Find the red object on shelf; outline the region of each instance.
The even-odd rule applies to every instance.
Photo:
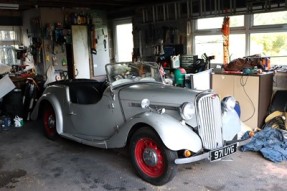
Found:
[[[35,75],[28,73],[24,73],[20,75],[22,78],[33,77]]]
[[[167,62],[163,62],[162,66],[165,68],[169,67],[169,64]]]
[[[224,73],[229,74],[242,74],[244,72],[238,71],[224,71]]]

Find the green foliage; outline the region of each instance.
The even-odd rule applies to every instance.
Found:
[[[281,49],[285,46],[286,46],[286,39],[287,41],[286,35],[279,35],[275,37],[277,38],[273,41],[272,46],[273,51],[276,51],[274,52],[279,53]]]
[[[282,50],[287,49],[287,34],[285,33],[261,33],[257,34],[253,34],[251,37],[251,42],[253,45],[255,44],[260,47],[263,47],[263,49],[261,53],[265,54],[263,55],[274,56],[279,55]]]

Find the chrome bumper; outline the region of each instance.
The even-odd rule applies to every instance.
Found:
[[[175,160],[175,164],[183,164],[190,163],[198,161],[205,159],[209,159],[210,157],[210,156],[209,152],[207,152],[205,153],[191,157],[187,158],[183,158],[177,159]],[[244,145],[250,142],[251,138],[247,138],[249,139],[241,140],[237,141],[237,149],[240,146]]]

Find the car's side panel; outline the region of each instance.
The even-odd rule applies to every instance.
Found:
[[[98,103],[94,104],[71,104],[70,107],[71,119],[74,126],[77,131],[76,136],[84,138],[84,137],[88,138],[88,137],[92,138],[96,140],[102,140],[107,138],[111,136],[116,130],[117,123],[123,123],[124,119],[119,106],[116,108],[110,95],[104,95]]]
[[[195,98],[199,93],[199,92],[181,88],[177,87],[171,87],[166,85],[155,83],[149,83],[145,84],[135,84],[121,88],[119,91],[119,95],[125,116],[127,119],[134,116],[134,115],[142,112],[141,105],[141,101],[144,99],[149,99],[152,108],[159,109],[165,108],[167,114],[168,114],[179,120],[181,120],[179,113],[179,107],[185,102],[190,102],[195,104]],[[190,120],[186,122],[193,127],[195,127],[198,125],[195,117]]]
[[[156,131],[167,148],[175,151],[183,149],[188,149],[194,152],[199,152],[202,148],[202,144],[200,139],[198,135],[189,127],[170,116],[165,114],[160,114],[153,112],[144,112],[139,114],[138,114],[132,118],[130,118],[124,126],[120,127],[119,132],[108,140],[108,148],[122,147],[125,146],[129,132],[133,126],[140,123],[145,125],[148,129],[148,126]]]

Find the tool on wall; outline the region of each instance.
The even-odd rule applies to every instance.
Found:
[[[24,113],[24,120],[30,120],[30,116],[34,106],[36,102],[39,95],[39,90],[40,90],[38,85],[37,82],[35,82],[33,78],[27,78],[25,87],[23,96],[23,100],[22,100],[25,112]]]
[[[96,29],[93,28],[91,31],[91,46],[92,52],[93,54],[97,54],[97,42],[98,44],[97,40],[98,42],[97,37]]]
[[[229,24],[230,26],[230,18],[227,16],[225,16],[223,22],[221,31],[223,36],[223,63],[224,65],[229,63],[229,40],[230,28]]]

